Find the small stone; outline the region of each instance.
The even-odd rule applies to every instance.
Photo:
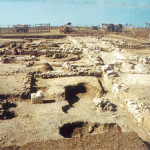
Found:
[[[92,133],[94,130],[92,126],[89,126],[89,130],[88,128],[89,133]]]

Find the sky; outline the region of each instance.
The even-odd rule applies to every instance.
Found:
[[[72,25],[77,26],[85,26],[100,25],[103,23],[113,23],[117,24],[121,23],[123,24],[130,23],[136,26],[145,26],[147,21],[149,24],[150,18],[150,0],[0,0],[0,27],[6,26],[10,26],[18,24],[32,24],[30,25],[41,23],[51,23],[52,26],[60,26],[68,22],[72,22]]]

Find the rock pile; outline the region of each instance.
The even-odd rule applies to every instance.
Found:
[[[34,65],[34,61],[30,62],[29,61],[26,65],[26,67],[29,67]]]
[[[71,65],[70,64],[69,62],[65,62],[62,64],[62,68],[65,69],[69,70],[70,71],[77,72],[78,71],[75,66]]]
[[[94,98],[93,101],[96,105],[98,113],[99,114],[101,110],[105,111],[108,110],[112,111],[116,111],[116,107],[118,107],[116,105],[108,101],[108,99],[100,98]]]
[[[43,63],[42,67],[40,69],[41,72],[47,71],[51,71],[54,70],[50,64],[48,63]]]
[[[150,125],[150,121],[149,123],[150,117],[150,108],[147,108],[149,107],[138,98],[135,100],[127,100],[126,103],[128,111],[131,113],[138,122],[139,123],[141,124],[145,123],[146,125]]]
[[[117,96],[119,96],[120,92],[123,91],[128,92],[129,88],[125,83],[121,82],[117,83],[119,84],[115,83],[114,84],[112,90],[113,93]]]
[[[9,56],[3,55],[2,59],[2,63],[15,63],[16,61],[16,57],[14,56]]]

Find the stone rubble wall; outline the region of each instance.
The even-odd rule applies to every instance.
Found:
[[[127,108],[130,113],[132,114],[139,124],[147,126],[150,126],[150,108],[147,108],[149,107],[138,98],[134,100],[127,100],[126,103]]]
[[[20,73],[28,73],[32,70],[30,69],[18,68],[19,69],[15,69],[10,71],[3,72],[5,73],[0,73],[0,76],[8,76]]]
[[[149,126],[150,124],[150,108],[138,98],[133,99],[135,100],[128,98],[129,99],[125,99],[123,96],[122,98],[122,94],[124,95],[128,95],[129,88],[124,84],[126,83],[121,82],[118,84],[115,83],[113,86],[112,91],[118,98],[122,99],[124,104],[128,110],[130,112],[140,125]],[[122,92],[123,92],[125,93],[123,94]]]
[[[24,81],[23,89],[20,95],[21,97],[22,98],[27,99],[25,98],[30,98],[31,89],[33,85],[34,76],[35,72],[30,72],[26,74],[26,77]]]
[[[41,73],[37,72],[35,75],[35,78],[45,78],[43,79],[52,78],[64,77],[77,76],[92,76],[101,77],[102,76],[102,72],[96,71],[98,72],[94,71],[86,71],[82,72],[84,71],[74,72],[48,72],[50,71]]]
[[[85,48],[83,48],[83,53],[84,57],[87,57],[92,63],[93,61],[93,65],[96,72],[97,71],[103,72],[104,75],[107,74],[107,76],[113,77],[117,76],[117,74],[115,71],[114,73],[113,64],[104,65],[104,63],[101,57],[101,52],[102,52],[100,48],[97,45],[93,44],[93,48],[95,49]],[[73,42],[74,43],[80,47],[82,47],[82,46],[79,41],[78,41],[74,39],[72,40]],[[70,39],[71,42],[72,37],[68,38]]]
[[[148,47],[145,45],[130,45],[122,43],[118,43],[114,44],[114,45],[119,48],[124,48],[137,49],[144,49]]]
[[[115,71],[114,67],[116,62],[122,62],[121,67],[126,68],[125,73],[130,71],[132,73],[133,69],[136,72],[141,72],[145,73],[147,72],[143,70],[147,70],[147,66],[150,62],[150,57],[144,57],[132,54],[124,49],[122,49],[123,47],[134,48],[144,48],[146,47],[142,45],[141,47],[139,45],[131,46],[130,46],[125,43],[121,43],[119,44],[106,39],[101,39],[103,45],[104,44],[105,44],[109,47],[103,48],[99,47],[97,44],[93,43],[89,46],[89,45],[84,43],[80,38],[76,37],[72,37],[68,36],[67,38],[69,44],[65,45],[65,44],[60,48],[53,49],[47,50],[37,50],[36,53],[38,55],[46,54],[52,57],[57,54],[66,54],[64,57],[68,54],[83,54],[85,58],[86,58],[91,62],[92,62],[94,70],[92,70],[88,68],[81,70],[83,69],[76,68],[72,65],[66,62],[61,66],[66,69],[70,72],[36,72],[34,76],[36,78],[45,78],[43,79],[50,78],[66,77],[73,76],[96,76],[100,77],[103,76],[105,82],[113,85],[112,91],[116,97],[121,98],[121,93],[123,92],[127,94],[127,93],[130,89],[127,87],[125,83],[121,82],[117,84],[113,82],[113,78],[119,75],[119,72],[115,72]],[[139,124],[145,125],[149,125],[150,116],[150,111],[147,105],[142,102],[142,101],[138,99],[132,100],[129,99],[124,102],[129,112],[132,114]],[[23,93],[26,93],[27,96],[30,91],[28,90],[31,89],[31,85],[32,81],[31,80],[27,80],[25,84]],[[105,59],[106,58],[111,60],[107,62],[111,62],[112,58],[108,58],[108,53],[112,54],[112,53],[117,55],[117,59],[112,63],[111,64],[106,62]],[[97,103],[101,105],[102,102]],[[131,62],[134,61],[134,63]]]
[[[32,55],[34,56],[22,56],[18,55],[20,56],[12,55],[4,55],[1,60],[2,63],[18,63],[22,61],[27,61],[25,62],[32,61],[37,61],[39,60],[35,57],[37,56]]]
[[[124,49],[116,49],[119,53],[125,56],[130,56],[128,62],[125,62],[124,58],[122,61],[123,62],[122,65],[125,69],[123,71],[131,73],[149,73],[149,69],[148,65],[150,62],[150,58],[148,57],[146,57],[135,55],[129,52]],[[140,125],[149,126],[150,124],[150,109],[146,104],[142,102],[142,100],[138,99],[132,100],[130,99],[123,101],[126,106],[126,107],[128,110],[130,112]],[[112,79],[105,75],[104,76],[105,82],[113,84],[112,92],[117,96],[115,97],[121,98],[119,99],[124,99],[121,95],[122,91],[123,92],[127,95],[129,90],[125,83],[121,82],[117,84],[112,82]],[[102,70],[106,72],[105,69],[105,67],[102,67]],[[131,63],[131,61],[134,61],[134,63]],[[133,48],[135,48],[134,46]]]
[[[104,53],[106,54],[106,59],[107,59],[109,59],[107,55],[107,52],[105,52],[102,51],[102,49],[98,48],[98,46],[96,50],[92,50],[92,48],[96,48],[96,46],[95,46],[88,48],[85,46],[83,49],[83,55],[89,59],[92,62],[98,66],[100,66],[102,73],[103,73],[104,81],[109,84],[113,85],[112,91],[116,97],[121,98],[119,99],[124,99],[121,95],[122,92],[126,94],[128,94],[129,89],[130,90],[127,85],[123,82],[121,82],[118,84],[117,84],[113,82],[113,77],[114,77],[119,74],[114,71],[114,69],[115,63],[122,62],[120,65],[121,67],[126,68],[124,72],[135,73],[147,73],[149,72],[148,65],[150,62],[150,57],[146,57],[135,55],[125,50],[126,49],[120,49],[118,48],[119,46],[110,40],[104,40],[102,39],[103,44],[105,44],[109,45],[110,49],[107,49],[108,52],[112,52],[116,53],[117,52],[118,57],[114,62],[114,64],[103,64],[103,65],[95,59],[97,56],[98,55],[103,59],[105,59],[104,57],[101,57],[102,56],[104,55]],[[137,121],[140,124],[145,126],[149,126],[150,124],[150,108],[148,108],[148,106],[140,100],[138,99],[133,100],[127,99],[129,100],[123,101],[123,102],[128,110],[133,116]],[[77,41],[80,39],[76,38],[76,40],[74,39],[72,43],[73,43],[79,46],[79,47],[83,47],[84,43]],[[98,105],[102,103],[102,99],[98,98],[97,98],[93,100],[96,101],[96,105]],[[137,46],[128,46],[124,44],[126,43],[121,43],[121,48],[122,48],[123,45],[128,47],[131,48],[136,48],[136,47]],[[137,48],[145,48],[146,47],[142,45],[141,47],[139,46],[138,45]],[[70,42],[72,37],[70,37]],[[133,61],[135,63],[130,63]]]
[[[71,71],[76,72],[79,71],[75,68],[77,67],[75,67],[68,62],[64,62],[62,65],[63,68],[68,70]]]
[[[141,49],[150,48],[146,45],[141,45],[135,44],[137,45],[127,44],[128,43],[121,41],[123,42],[117,41],[113,41],[115,42],[111,41],[113,40],[107,39],[102,38],[101,40],[103,43],[104,44],[109,44],[113,45],[117,48],[124,48],[137,49]]]

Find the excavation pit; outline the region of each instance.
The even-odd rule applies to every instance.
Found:
[[[71,138],[72,136],[73,131],[77,128],[80,128],[84,126],[86,124],[83,122],[77,122],[79,121],[76,122],[64,124],[61,128],[60,126],[59,133],[59,134],[66,138]]]
[[[65,89],[65,98],[69,103],[69,105],[71,105],[77,101],[78,100],[78,96],[77,98],[76,94],[81,93],[86,93],[86,89],[84,85],[84,83],[79,83],[78,85],[72,86],[66,86]]]
[[[122,131],[119,125],[115,123],[103,123],[105,124],[98,123],[94,123],[79,121],[76,122],[64,124],[62,127],[59,128],[59,134],[66,138],[70,138],[79,137],[79,138],[91,135],[92,134],[102,134],[106,132],[106,133],[113,132],[116,134],[117,133],[122,134]]]
[[[3,102],[2,107],[4,110],[7,110],[12,107],[15,107],[18,106],[14,103],[6,101],[7,102]]]
[[[16,112],[12,111],[6,110],[8,111],[3,111],[1,115],[0,114],[0,119],[3,120],[7,119],[11,119],[15,117],[15,113]]]
[[[15,112],[8,109],[10,108],[18,106],[14,103],[10,102],[8,102],[7,98],[6,100],[1,101],[0,106],[1,104],[0,113],[0,119],[4,120],[5,119],[11,119],[15,117]]]
[[[21,56],[15,57],[17,61],[14,63],[0,63],[1,68],[0,79],[1,84],[0,95],[6,95],[6,97],[0,96],[1,99],[10,99],[17,104],[17,108],[4,108],[0,107],[0,115],[3,115],[0,120],[1,124],[1,136],[0,147],[15,146],[25,149],[55,149],[85,149],[142,149],[143,147],[137,135],[145,141],[150,141],[149,135],[149,120],[147,116],[149,113],[149,90],[149,65],[150,61],[148,51],[148,45],[143,49],[132,49],[124,47],[120,48],[121,42],[126,42],[125,44],[129,45],[136,41],[138,45],[146,46],[145,41],[139,38],[132,40],[132,36],[128,39],[121,35],[117,36],[109,34],[105,34],[101,39],[95,35],[86,37],[78,36],[68,36],[63,39],[53,39],[45,40],[43,35],[37,39],[32,35],[33,39],[31,44],[28,39],[18,40],[20,39],[10,39],[1,50],[1,54],[12,58],[11,54],[13,51],[10,41],[16,42],[16,48]],[[30,98],[30,93],[35,93],[40,90],[44,90],[43,105],[32,105]],[[97,103],[93,102],[93,98],[107,100],[97,106]],[[101,69],[103,65],[114,66],[105,72]],[[69,61],[69,69],[62,68],[62,64]],[[21,93],[29,94],[24,101],[21,98]],[[59,44],[60,48],[50,47],[51,43]],[[33,61],[34,65],[26,68],[26,65],[29,61]],[[55,70],[51,70],[48,66],[43,66],[46,61]],[[79,83],[83,83],[83,90],[77,88]],[[70,134],[64,131],[69,129],[64,125],[68,123]],[[141,124],[136,123],[136,118],[142,120]],[[123,86],[120,88],[120,83],[124,83],[128,87]],[[122,127],[116,126],[113,122],[119,123]],[[7,111],[15,111],[15,116]],[[141,111],[141,115],[135,116],[133,115]],[[137,110],[136,103],[142,107]],[[77,124],[76,121],[83,122],[83,125]],[[7,39],[1,39],[1,42],[7,42]],[[113,88],[115,84],[118,85],[115,90]],[[131,108],[135,108],[136,110],[131,112]],[[130,105],[133,100],[134,104]],[[46,58],[47,52],[49,56]],[[103,30],[99,29],[100,33]],[[129,133],[132,131],[136,133]],[[18,46],[20,44],[22,48]],[[10,119],[8,119],[14,117],[16,118]],[[121,134],[119,134],[119,128]],[[59,134],[59,132],[64,134]]]
[[[73,107],[73,104],[79,101],[79,97],[76,95],[79,93],[86,93],[86,90],[85,83],[80,83],[74,86],[66,86],[65,89],[65,99],[68,101],[69,105],[63,106],[62,109],[66,114],[68,110],[70,107]]]

